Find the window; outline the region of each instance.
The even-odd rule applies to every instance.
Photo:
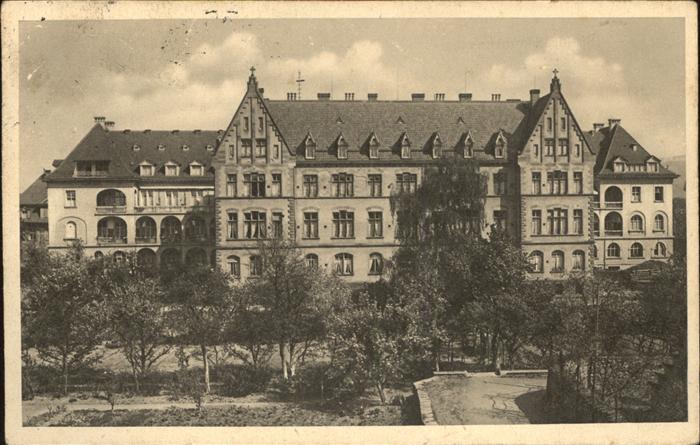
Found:
[[[232,212],[228,212],[227,227],[227,239],[238,239],[238,213],[234,211],[230,211]]]
[[[76,207],[76,191],[74,190],[66,190],[65,193],[65,207],[72,208]]]
[[[404,192],[411,193],[415,192],[417,184],[417,175],[409,173],[401,173],[396,175],[397,186],[398,192],[402,193]]]
[[[305,261],[306,267],[311,268],[318,268],[319,263],[318,256],[315,254],[307,254],[305,257]]]
[[[545,155],[548,156],[554,156],[554,140],[552,139],[547,139],[545,142]]]
[[[249,122],[250,122],[248,117],[244,117],[244,131],[248,131],[250,126]]]
[[[410,158],[411,151],[410,147],[410,143],[406,137],[404,137],[401,147],[401,157],[402,159],[406,159]]]
[[[574,193],[577,194],[582,194],[583,192],[583,173],[581,172],[574,172],[573,174],[574,188]]]
[[[496,195],[502,195],[506,194],[506,180],[502,172],[498,172],[493,174],[494,187],[494,191]]]
[[[630,257],[633,258],[642,258],[643,256],[643,248],[642,244],[638,243],[633,243],[630,248]]]
[[[238,256],[232,255],[227,257],[227,262],[229,270],[228,270],[231,275],[236,278],[240,278],[240,259]]]
[[[226,189],[226,196],[233,197],[237,196],[237,175],[235,174],[228,174],[227,176]]]
[[[125,222],[119,218],[109,217],[100,220],[98,223],[98,241],[114,243],[116,242],[125,244],[127,236],[127,227]]]
[[[263,133],[264,127],[264,118],[262,117],[258,117],[258,131],[259,133]]]
[[[282,175],[278,173],[274,173],[272,174],[271,195],[277,197],[281,197],[282,195]]]
[[[644,227],[643,218],[639,215],[634,215],[631,217],[630,224],[630,232],[642,232],[644,231]]]
[[[337,144],[337,155],[338,159],[347,159],[348,155],[348,144],[341,138]],[[370,157],[376,157],[377,146],[370,143]],[[374,149],[375,156],[372,155]]]
[[[548,117],[546,120],[547,130],[549,132],[551,132],[553,129],[553,122],[552,118]]]
[[[280,240],[283,236],[283,214],[279,212],[273,212],[272,217],[272,237]]]
[[[335,271],[338,275],[347,276],[353,275],[353,255],[346,253],[342,253],[335,255]]]
[[[465,140],[464,151],[464,156],[465,158],[469,158],[473,157],[473,145],[474,145],[473,141],[470,136]]]
[[[622,218],[619,213],[615,212],[609,212],[605,217],[604,224],[605,234],[610,235],[617,236],[622,235],[623,229],[623,223]]]
[[[305,143],[305,158],[308,159],[314,159],[315,157],[315,153],[316,145],[311,138],[307,138],[306,142]]]
[[[140,217],[136,222],[136,241],[147,242],[155,242],[156,238],[156,223],[152,218],[148,217]]]
[[[244,183],[247,189],[249,197],[265,197],[265,175],[262,173],[251,173],[244,175]]]
[[[532,235],[541,235],[542,231],[541,232],[542,224],[542,215],[541,210],[532,210]]]
[[[613,164],[613,170],[616,172],[624,172],[625,170],[625,163],[622,161],[615,161]]]
[[[96,251],[94,254],[94,258],[97,260],[99,260],[103,258],[104,256],[104,254],[100,251]]]
[[[562,130],[566,130],[566,119],[565,117],[561,117],[560,120],[560,129]]]
[[[303,234],[304,238],[309,239],[318,239],[318,232],[319,218],[317,212],[304,212],[304,230]]]
[[[632,189],[632,202],[641,202],[641,187],[639,186],[633,186]]]
[[[530,271],[533,273],[543,273],[543,256],[542,252],[538,251],[534,251],[529,255]]]
[[[494,223],[498,230],[505,230],[506,228],[506,222],[507,220],[506,215],[506,211],[502,210],[495,210],[493,213]]]
[[[619,258],[620,256],[620,250],[619,245],[615,243],[612,243],[607,246],[607,257],[615,258]]]
[[[654,249],[653,253],[655,257],[666,257],[666,246],[661,242],[657,242],[654,248]]]
[[[664,196],[663,191],[664,191],[662,186],[656,186],[655,189],[655,202],[663,202],[664,200]]]
[[[191,205],[194,206],[198,206],[203,204],[203,202],[204,194],[202,190],[192,190],[191,193]]]
[[[573,252],[573,261],[572,270],[581,271],[585,270],[585,254],[582,250],[577,250]]]
[[[242,139],[241,142],[241,157],[246,158],[250,158],[252,155],[252,144],[250,139]]]
[[[272,158],[275,159],[279,159],[280,157],[280,148],[279,144],[275,144],[273,147],[273,151]]]
[[[337,174],[333,174],[331,177],[333,196],[338,197],[353,197],[353,175],[345,173],[339,173]]]
[[[368,213],[369,217],[368,219],[369,225],[369,238],[381,238],[383,235],[383,231],[382,212],[378,211],[371,211]]]
[[[165,168],[165,175],[168,176],[177,176],[177,165],[166,165]]]
[[[250,258],[250,277],[258,277],[262,276],[263,269],[262,258],[257,255],[251,255]]]
[[[657,232],[664,232],[665,230],[665,220],[663,215],[659,214],[656,214],[654,218],[654,231]]]
[[[592,254],[593,258],[598,258],[598,250],[596,245],[593,245],[592,248]]]
[[[125,260],[125,256],[124,252],[120,251],[115,251],[113,255],[114,262],[118,264],[121,263],[123,263]]]
[[[654,162],[648,162],[647,165],[647,171],[652,172],[658,172],[658,163]]]
[[[575,144],[575,157],[580,157],[581,155],[581,149],[580,144]]]
[[[566,139],[559,139],[559,149],[558,154],[561,156],[567,156],[568,154],[568,140]]]
[[[370,197],[382,197],[382,178],[381,174],[369,174],[368,177],[368,183],[370,191]]]
[[[343,210],[333,212],[334,238],[354,238],[354,213],[349,211]]]
[[[574,233],[577,234],[583,234],[583,210],[581,209],[574,209],[573,214]]]
[[[502,138],[498,140],[497,141],[495,146],[494,155],[497,158],[503,158],[505,153],[505,142]]]
[[[318,196],[318,175],[303,175],[303,188],[304,196],[313,198]]]
[[[255,152],[255,156],[260,158],[264,158],[266,155],[266,141],[264,140],[256,140],[255,148],[256,148]]]
[[[564,171],[555,171],[547,173],[547,179],[549,187],[550,194],[559,195],[568,193],[568,173]]]
[[[179,205],[178,195],[178,191],[167,191],[165,192],[166,198],[166,206],[175,206]]]
[[[539,145],[537,144],[533,144],[533,153],[536,158],[539,157]]]
[[[265,212],[257,211],[244,212],[244,221],[245,239],[264,239],[266,236],[266,216]]]
[[[548,219],[549,235],[562,235],[567,234],[568,230],[568,211],[565,209],[556,208],[554,209],[550,209],[547,211],[548,215]]]
[[[541,173],[539,172],[532,172],[532,193],[537,195],[541,194]]]
[[[153,176],[154,170],[153,166],[151,165],[141,165],[140,168],[140,176]]]
[[[435,159],[440,158],[442,155],[442,144],[438,138],[436,137],[433,142],[432,147],[432,157]]]
[[[121,191],[112,189],[107,189],[99,192],[96,198],[96,205],[99,207],[122,207],[126,206],[126,196]]]
[[[194,164],[196,165],[190,165],[190,175],[193,176],[202,176],[203,174],[203,166]]]
[[[76,224],[73,222],[67,222],[65,225],[64,235],[64,239],[68,240],[72,240],[77,238],[77,231]]]
[[[377,253],[371,253],[369,259],[370,257],[370,264],[369,275],[381,275],[383,268],[383,258],[381,254]]]
[[[553,263],[552,268],[552,272],[564,272],[565,268],[564,261],[564,253],[561,251],[556,250],[552,254],[552,261]]]

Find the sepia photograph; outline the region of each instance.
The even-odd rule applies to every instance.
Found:
[[[48,2],[3,7],[3,106],[3,195],[6,410],[12,411],[12,443],[224,442],[425,443],[598,443],[616,439],[628,443],[693,443],[698,439],[697,36],[696,6],[687,2],[643,3],[636,14],[617,2],[586,3],[494,2],[494,13],[477,12],[479,3],[299,3],[165,2]],[[246,427],[211,437],[204,428],[103,435],[99,427],[157,427]],[[294,439],[279,433],[294,427]]]

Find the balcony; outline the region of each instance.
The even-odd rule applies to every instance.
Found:
[[[203,204],[201,205],[185,205],[163,206],[135,206],[135,213],[154,214],[167,214],[180,213],[213,211],[213,204]]]
[[[623,202],[614,202],[608,201],[603,203],[595,202],[593,204],[593,208],[596,209],[622,209],[623,207]]]
[[[102,245],[123,244],[127,244],[127,238],[125,237],[102,237],[98,236],[97,241],[98,245]]]
[[[95,213],[98,214],[121,214],[126,213],[126,206],[124,205],[116,205],[114,206],[96,206],[96,210]]]
[[[608,236],[622,236],[623,232],[622,228],[618,230],[614,229],[605,229],[605,235]]]
[[[164,234],[162,235],[161,236],[161,243],[165,244],[169,244],[178,243],[182,242],[182,236],[179,234]]]
[[[136,244],[153,244],[157,242],[157,238],[154,236],[150,236],[138,237],[138,235],[135,239]]]

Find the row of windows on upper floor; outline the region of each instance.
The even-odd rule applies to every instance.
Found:
[[[262,173],[248,173],[243,175],[243,193],[239,195],[237,174],[227,174],[225,197],[232,197],[242,196],[251,198],[270,197],[279,197],[283,196],[282,174],[276,173],[271,174],[271,182],[268,193],[266,182],[266,175]],[[355,197],[354,175],[349,173],[337,173],[331,175],[331,197]],[[417,184],[417,175],[412,173],[398,173],[396,177],[396,192],[412,192],[416,190]],[[314,198],[319,196],[319,180],[318,175],[303,175],[302,182],[302,193],[304,197]],[[382,174],[367,174],[367,180],[370,197],[383,197],[382,182]]]
[[[165,243],[171,243],[185,241],[200,241],[213,240],[215,236],[215,224],[213,220],[207,222],[204,218],[196,217],[187,218],[184,222],[173,216],[168,216],[161,221],[160,230],[160,240]],[[128,231],[127,224],[122,218],[112,216],[100,219],[97,224],[97,243],[102,244],[126,244]],[[152,218],[145,216],[139,218],[136,222],[135,239],[137,243],[155,243],[157,239],[157,224]],[[70,241],[78,238],[77,225],[75,221],[67,221],[64,227],[64,240]]]
[[[74,172],[74,177],[106,177],[109,172],[109,167],[110,161],[77,161]],[[145,160],[139,164],[139,176],[155,176],[158,172],[166,176],[179,176],[181,173],[181,168],[179,164],[173,161],[169,161],[162,165],[162,169],[158,170],[157,166]],[[205,166],[197,161],[193,161],[188,164],[187,172],[190,176],[203,177],[205,173]]]
[[[613,208],[617,207],[621,208],[624,202],[624,196],[622,190],[616,186],[610,186],[606,188],[603,198],[605,206],[608,208]],[[631,186],[631,192],[630,203],[642,203],[642,186]],[[664,203],[664,186],[654,186],[654,203]]]
[[[623,233],[623,217],[617,212],[609,212],[604,219],[604,233],[608,236],[621,236]],[[645,220],[642,214],[633,214],[630,218],[628,233],[644,234],[646,230]],[[654,216],[654,221],[652,231],[657,234],[665,234],[668,227],[666,214],[658,211]],[[593,231],[595,236],[600,236],[600,223],[599,216],[593,213]]]
[[[173,207],[196,206],[206,206],[211,204],[211,198],[214,194],[213,190],[197,189],[166,189],[160,190],[154,189],[142,190],[138,190],[137,197],[136,207]],[[126,208],[126,195],[119,190],[113,189],[107,189],[99,192],[96,197],[96,207],[101,208]],[[65,190],[65,196],[64,207],[71,208],[77,207],[77,190]]]
[[[546,211],[546,220],[543,221],[543,212],[539,209],[533,209],[531,213],[531,234],[534,235],[582,235],[584,232],[584,214],[583,209],[573,209],[573,230],[569,232],[569,214],[568,209],[558,208],[553,208]],[[618,212],[609,212],[605,218],[605,234],[609,236],[621,236],[623,233],[623,225],[622,218]],[[629,232],[642,234],[646,231],[643,216],[638,214],[631,216]],[[667,228],[666,217],[663,213],[657,213],[654,217],[653,233],[665,233]],[[600,236],[599,218],[597,214],[593,214],[593,231],[595,236]]]
[[[564,157],[569,156],[569,140],[566,138],[562,138],[558,140],[558,142],[553,139],[545,139],[542,153],[540,153],[540,148],[539,144],[533,144],[533,155],[537,158],[541,156],[554,158],[556,156]],[[573,151],[573,156],[577,158],[581,157],[581,144],[574,144]]]
[[[659,172],[659,164],[657,159],[651,156],[645,163],[641,164],[629,164],[625,159],[618,158],[613,161],[613,172],[646,172],[655,173]],[[631,146],[634,152],[638,149],[636,145]]]
[[[545,267],[544,254],[540,251],[536,250],[529,253],[530,271],[532,273],[545,273]],[[564,251],[556,250],[551,253],[551,259],[552,263],[550,271],[552,273],[563,273],[566,269],[566,261]],[[577,250],[572,253],[572,271],[585,271],[585,252],[582,250]]]
[[[353,276],[355,272],[354,267],[354,256],[349,253],[339,253],[334,256],[333,272],[340,276]],[[382,275],[384,268],[384,257],[379,253],[375,252],[369,254],[369,262],[368,275]],[[250,255],[248,264],[249,270],[248,276],[255,278],[263,275],[263,261],[261,256],[257,255]],[[241,261],[239,256],[231,255],[226,258],[228,272],[235,278],[241,278]],[[309,253],[304,258],[306,266],[310,268],[319,268],[319,258],[317,254]]]
[[[569,177],[567,171],[555,171],[546,171],[546,182],[542,182],[542,172],[534,171],[531,174],[532,194],[538,195],[542,194],[561,195],[569,194]],[[583,172],[578,171],[573,173],[573,194],[583,194]]]
[[[633,259],[641,259],[645,258],[644,246],[640,243],[636,242],[629,247],[628,258]],[[618,243],[613,242],[606,245],[605,252],[605,257],[613,259],[621,259],[621,249]],[[659,241],[653,247],[651,258],[666,258],[668,254],[666,244]],[[597,246],[593,245],[593,257],[598,259],[598,251]]]

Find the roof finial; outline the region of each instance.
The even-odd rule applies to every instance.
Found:
[[[255,77],[255,73],[254,75],[256,68],[253,66],[250,67],[251,77]]]
[[[552,72],[553,72],[554,76],[554,78],[557,78],[557,75],[559,71],[557,68],[554,68]]]

